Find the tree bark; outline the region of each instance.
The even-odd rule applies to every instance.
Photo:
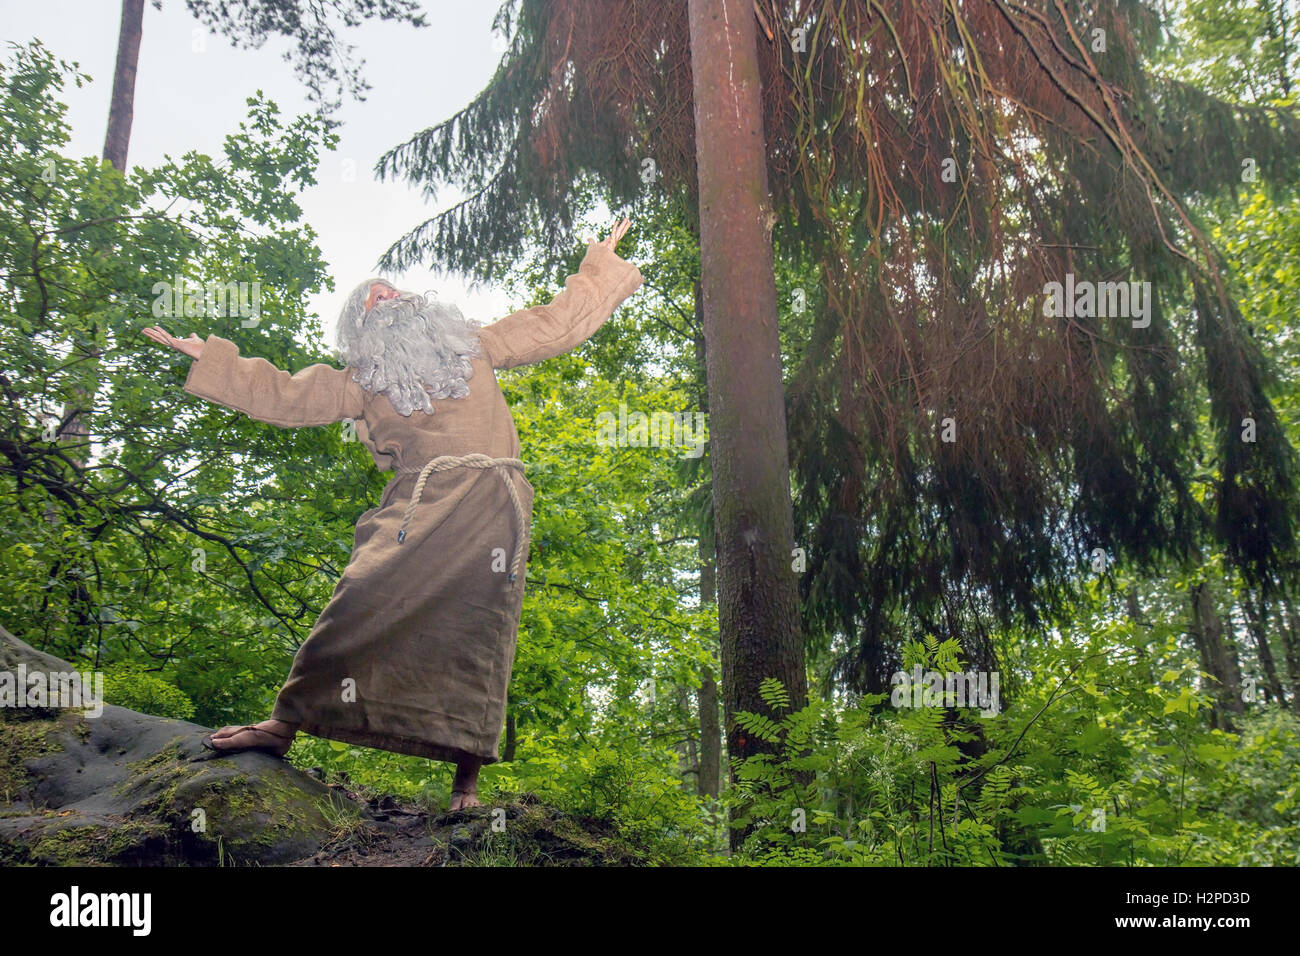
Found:
[[[113,87],[103,157],[120,173],[125,175],[129,142],[133,119],[133,101],[142,31],[144,0],[123,0]],[[67,455],[79,466],[84,467],[90,456],[90,439],[87,419],[93,407],[96,389],[79,387],[74,388],[73,399],[63,409],[63,424],[58,434],[59,443],[67,445]],[[100,352],[92,345],[88,353],[89,361],[88,368],[98,369]]]
[[[1258,656],[1265,675],[1265,680],[1269,698],[1279,704],[1285,704],[1284,691],[1267,636],[1267,608],[1263,597],[1259,596],[1258,601],[1253,601],[1248,590],[1244,595],[1242,603],[1245,611],[1249,630],[1255,642]]]
[[[700,738],[699,772],[697,779],[697,794],[716,799],[720,793],[721,759],[721,731],[718,706],[718,691],[715,674],[712,670],[706,670],[696,696],[699,716]],[[711,554],[701,537],[700,598],[702,606],[716,603],[716,574]]]
[[[117,56],[109,117],[103,155],[119,172],[126,174],[128,148],[133,120],[133,101],[142,31],[144,0],[123,0],[120,24]]]
[[[706,668],[696,695],[700,730],[700,752],[697,770],[697,794],[716,799],[721,792],[722,741],[716,668]],[[701,607],[717,605],[716,567],[716,551],[713,529],[709,521],[702,520],[697,539],[698,543]],[[699,375],[696,384],[698,405],[705,414],[709,411],[705,343],[701,334],[694,339]],[[694,287],[694,308],[696,327],[703,330],[704,314],[702,285],[698,280]]]
[[[807,686],[796,580],[790,565],[793,541],[787,441],[766,164],[755,24],[751,0],[688,0],[700,214],[701,259],[717,561],[722,685],[729,756],[742,759],[774,748],[744,734],[734,720],[737,710],[766,712],[758,687],[766,677],[781,680],[795,710],[806,705]],[[732,847],[737,847],[745,835],[732,829]]]
[[[1147,628],[1149,637],[1150,622],[1141,608],[1136,585],[1130,585],[1126,595],[1128,616],[1133,625]],[[1143,640],[1139,639],[1134,641],[1134,650],[1146,682],[1152,686],[1156,685],[1156,677],[1152,660]]]
[[[1215,709],[1215,724],[1227,729],[1232,727],[1232,714],[1244,714],[1244,704],[1241,698],[1241,676],[1235,646],[1226,639],[1222,621],[1218,614],[1208,583],[1202,582],[1191,589],[1192,617],[1191,631],[1201,657],[1203,668],[1215,679],[1214,696],[1218,702]]]
[[[694,735],[688,733],[678,748],[686,768],[684,776],[694,775],[696,783],[696,791],[698,794],[698,782],[700,769],[699,758],[699,745]],[[689,693],[685,687],[677,687],[677,701],[680,712],[690,715]]]

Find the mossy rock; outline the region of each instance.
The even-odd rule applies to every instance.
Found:
[[[53,717],[39,718],[27,713],[15,712],[0,708],[0,809],[8,809],[29,790],[31,782],[26,766],[27,761],[57,752],[63,748],[58,735],[60,719],[56,711]],[[76,721],[76,714],[68,714],[63,719],[67,724]]]
[[[171,839],[170,828],[163,824],[145,820],[114,819],[74,813],[66,815],[48,813],[6,818],[8,822],[21,825],[22,839],[0,842],[0,861],[8,865],[19,864],[65,866],[139,866],[155,864],[168,858]]]
[[[345,803],[347,799],[282,760],[255,751],[219,756],[201,747],[200,739],[209,729],[188,722],[154,717],[106,704],[99,716],[87,716],[79,710],[0,709],[0,862],[54,865],[155,865],[274,864],[298,859],[316,852],[330,834],[323,805]],[[13,669],[20,660],[33,669],[72,670],[71,665],[37,652],[0,628],[0,669]]]

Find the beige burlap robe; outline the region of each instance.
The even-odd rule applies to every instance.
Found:
[[[369,393],[352,380],[353,371],[317,363],[292,375],[259,358],[241,357],[232,341],[210,335],[187,377],[186,391],[272,424],[288,427],[320,425],[353,418],[357,435],[382,470],[397,469],[378,504],[359,518],[350,559],[326,607],[298,652],[271,715],[315,736],[446,761],[471,756],[496,762],[522,607],[534,489],[517,468],[455,468],[430,475],[400,544],[397,536],[420,468],[436,456],[479,453],[496,458],[520,458],[519,436],[493,371],[561,355],[589,338],[643,281],[638,269],[601,243],[591,243],[579,269],[549,304],[519,311],[479,331],[485,357],[474,360],[467,398],[435,400],[435,414],[400,415],[385,396]],[[509,582],[509,564],[522,534],[523,560],[515,582]],[[504,478],[513,481],[525,515],[521,529]]]

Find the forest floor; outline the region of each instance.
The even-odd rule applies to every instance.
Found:
[[[330,838],[317,853],[288,865],[344,867],[367,866],[559,866],[646,865],[643,855],[623,841],[611,823],[566,813],[549,806],[527,793],[510,802],[456,811],[431,812],[415,803],[404,803],[391,796],[368,798],[342,784],[329,785],[365,809],[359,815],[335,820]]]

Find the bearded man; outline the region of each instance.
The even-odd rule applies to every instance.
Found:
[[[602,241],[591,241],[578,271],[549,304],[513,313],[486,328],[465,320],[460,311],[399,290],[381,279],[366,280],[350,294],[340,315],[338,337],[345,369],[316,363],[292,375],[259,358],[240,357],[234,343],[214,335],[177,339],[156,326],[143,330],[148,337],[193,357],[185,390],[263,421],[288,428],[351,420],[379,469],[396,469],[378,504],[359,518],[350,559],[329,601],[297,654],[269,719],[255,725],[226,727],[204,738],[204,746],[222,753],[256,749],[284,756],[297,732],[456,763],[451,809],[476,806],[479,766],[496,762],[521,612],[534,490],[523,474],[516,427],[493,372],[564,354],[590,337],[643,281],[639,270],[614,252],[631,223],[623,218]]]

